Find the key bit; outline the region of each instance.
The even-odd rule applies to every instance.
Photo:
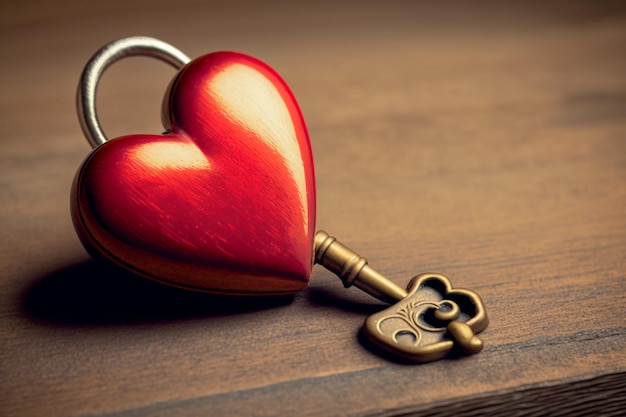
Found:
[[[483,347],[483,342],[475,335],[487,327],[488,319],[481,298],[473,291],[453,288],[449,280],[444,275],[431,273],[421,274],[411,279],[405,290],[370,267],[366,259],[336,240],[323,231],[317,231],[315,238],[315,262],[323,266],[338,276],[346,288],[353,285],[379,299],[393,305],[365,319],[363,330],[366,337],[377,346],[393,354],[417,363],[435,360],[445,357],[454,350],[466,354],[479,353]]]

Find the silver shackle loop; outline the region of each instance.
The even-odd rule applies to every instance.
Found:
[[[103,47],[90,59],[82,73],[77,92],[77,111],[81,127],[86,138],[94,148],[108,141],[100,125],[96,110],[96,90],[101,77],[105,70],[114,63],[123,58],[131,56],[144,56],[157,58],[171,65],[177,69],[181,68],[189,62],[190,58],[178,49],[169,44],[154,38],[138,36],[124,38],[114,41]]]

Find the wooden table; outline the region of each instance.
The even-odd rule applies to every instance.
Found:
[[[430,415],[619,415],[626,407],[626,7],[620,2],[397,2],[311,2],[307,4],[144,1],[129,0],[94,3],[65,1],[3,4],[1,18],[2,91],[0,105],[1,238],[0,323],[0,416],[33,416]],[[438,271],[458,285],[481,293],[492,323],[482,335],[487,346],[479,355],[421,365],[405,365],[374,354],[356,336],[365,317],[385,306],[357,289],[345,290],[334,275],[316,266],[310,286],[293,297],[274,299],[227,299],[171,289],[114,271],[91,260],[77,239],[69,215],[69,188],[76,170],[90,149],[79,129],[73,102],[79,74],[90,55],[110,40],[133,34],[153,35],[177,46],[193,57],[215,50],[239,50],[259,57],[277,69],[292,86],[307,120],[315,153],[318,187],[318,225],[369,258],[370,264],[402,286],[419,272]],[[113,66],[103,79],[98,105],[107,135],[160,131],[160,100],[174,71],[150,59],[129,59]]]

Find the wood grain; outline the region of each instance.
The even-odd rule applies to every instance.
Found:
[[[618,415],[625,406],[626,275],[626,9],[621,2],[386,2],[257,3],[112,1],[97,3],[3,2],[0,23],[1,30],[0,169],[0,416],[381,415]],[[69,191],[74,172],[90,150],[79,129],[74,108],[75,88],[84,63],[103,43],[128,34],[145,34],[171,42],[191,56],[221,49],[239,50],[259,57],[275,67],[292,86],[308,122],[315,154],[318,186],[318,225],[366,257],[372,265],[402,286],[415,274],[432,270],[447,275],[455,285],[479,291],[489,313],[491,325],[483,335],[486,348],[479,355],[410,367],[374,353],[357,335],[364,318],[385,306],[356,289],[345,290],[337,278],[317,267],[308,289],[290,298],[227,299],[165,288],[92,261],[77,240],[69,216]],[[105,74],[99,96],[99,112],[107,135],[160,131],[160,100],[173,72],[168,67],[143,58],[118,63]]]

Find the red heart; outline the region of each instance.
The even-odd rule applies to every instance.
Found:
[[[313,160],[307,130],[296,100],[286,84],[275,71],[261,61],[239,53],[221,52],[203,56],[185,66],[172,83],[164,104],[164,121],[167,131],[162,135],[137,135],[122,137],[106,142],[89,155],[78,172],[73,185],[72,210],[74,224],[83,243],[88,250],[149,278],[186,288],[219,293],[246,294],[278,294],[298,291],[307,285],[312,268],[316,202]]]

